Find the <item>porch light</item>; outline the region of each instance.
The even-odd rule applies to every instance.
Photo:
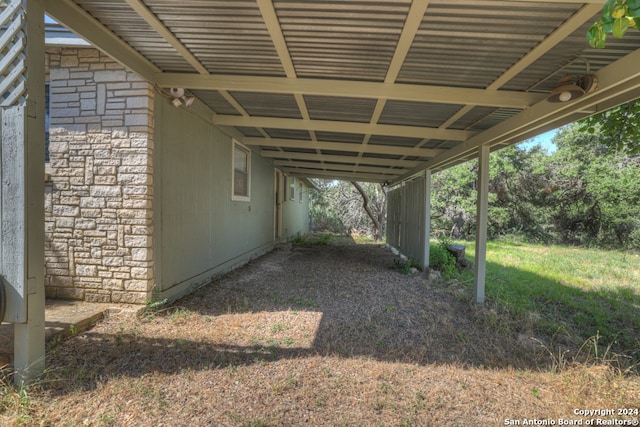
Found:
[[[184,88],[170,88],[169,93],[172,98],[172,104],[177,108],[184,104],[185,108],[191,106],[195,100],[195,96],[186,95]]]
[[[559,84],[547,97],[547,101],[553,103],[567,102],[578,98],[595,90],[597,85],[597,78],[593,75],[587,75],[580,77],[573,75],[565,75],[560,79]]]

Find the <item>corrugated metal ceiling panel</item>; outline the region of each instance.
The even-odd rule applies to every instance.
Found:
[[[375,108],[377,101],[376,99],[348,98],[340,97],[309,96],[305,96],[304,98],[311,119],[326,120],[341,120],[345,117],[350,117],[351,121],[365,123],[369,122]]]
[[[330,132],[324,131],[317,131],[316,136],[319,141],[337,142],[352,143],[362,143],[364,136],[363,134],[351,133]]]
[[[241,113],[237,111],[235,107],[234,107],[217,91],[196,90],[192,90],[193,95],[197,97],[217,114],[231,115],[235,115],[239,116]]]
[[[97,2],[86,0],[76,0],[77,4],[93,16],[100,22],[122,38],[126,42],[164,71],[192,71],[193,67],[181,56],[177,53],[173,47],[168,43],[139,16],[130,7],[124,0],[113,0]]]
[[[245,136],[310,140],[353,144],[355,148],[330,144],[323,154],[346,155],[360,151],[364,158],[401,159],[409,156],[367,153],[367,144],[374,151],[393,151],[379,147],[446,149],[459,145],[460,141],[430,140],[376,135],[376,125],[394,125],[400,135],[420,135],[415,128],[446,130],[468,130],[481,132],[518,115],[520,107],[536,109],[531,97],[514,95],[508,102],[490,90],[480,94],[473,103],[486,101],[486,106],[458,105],[441,98],[446,88],[429,101],[430,91],[423,91],[425,98],[421,103],[398,87],[398,98],[390,90],[389,82],[452,87],[451,94],[464,101],[462,88],[550,92],[564,72],[583,74],[584,65],[581,59],[566,65],[579,56],[588,57],[593,73],[639,48],[640,32],[630,30],[622,41],[609,36],[606,50],[595,50],[588,47],[584,36],[591,22],[586,21],[600,6],[566,1],[432,0],[427,3],[425,16],[407,17],[412,0],[360,0],[328,1],[276,0],[259,4],[254,0],[223,1],[219,0],[140,0],[206,68],[214,77],[200,76],[189,63],[122,0],[73,0],[164,72],[169,84],[179,81],[215,112],[222,115],[249,115],[241,121],[220,118],[220,122],[248,124],[254,117],[260,126],[237,127]],[[292,123],[292,129],[283,129],[285,120],[272,125],[265,118],[305,119],[307,112],[312,120],[321,120],[321,129],[333,129],[325,123],[332,120],[341,132],[312,131],[313,123]],[[349,96],[343,96],[328,79],[382,82],[388,80],[384,85],[355,85]],[[546,112],[534,126],[569,122]],[[248,79],[233,79],[239,75],[288,77],[284,79],[265,79],[260,86]],[[498,88],[490,86],[501,76],[511,79]],[[343,122],[351,122],[360,133],[349,133]],[[283,149],[287,151],[316,153],[317,149]],[[556,31],[562,35],[563,40],[548,37]],[[387,134],[395,128],[388,126],[378,132]],[[462,139],[460,132],[451,132],[451,138]],[[238,102],[243,111],[226,95],[225,90]],[[440,159],[431,164],[439,167],[447,161]],[[506,145],[513,139],[495,142]],[[215,74],[228,74],[215,80]]]
[[[413,147],[420,143],[423,140],[416,138],[398,137],[374,135],[369,139],[369,144],[374,145],[385,145],[401,147]]]
[[[463,1],[435,0],[430,2],[425,17],[398,77],[398,81],[405,82],[477,88],[485,88],[528,51],[541,41],[555,28],[580,8],[580,4],[557,4],[539,3],[504,1]]]
[[[282,29],[298,77],[313,77],[343,79],[357,79],[379,81],[384,80],[387,70],[405,21],[410,1],[347,0],[334,2],[273,1]]]
[[[378,123],[385,124],[432,127],[437,128],[459,110],[460,106],[454,105],[415,102],[407,101],[397,101],[391,100],[386,102],[385,107]]]
[[[286,129],[274,129],[270,128],[268,129],[264,129],[267,134],[272,138],[297,139],[310,140],[309,132],[304,130]]]
[[[222,74],[242,74],[283,76],[284,72],[277,53],[255,0],[220,1],[214,0],[184,0],[177,3],[173,0],[146,0],[146,4],[156,15],[199,60],[211,73]]]
[[[230,95],[237,100],[240,105],[252,116],[274,117],[295,118],[302,118],[294,96],[287,94],[264,93],[246,92],[230,92]]]

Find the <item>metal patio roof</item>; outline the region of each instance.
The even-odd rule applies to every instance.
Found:
[[[439,170],[476,156],[478,147],[485,144],[494,149],[510,145],[605,109],[640,97],[640,31],[630,30],[623,39],[608,38],[606,49],[591,49],[584,35],[600,13],[604,1],[383,0],[294,1],[290,0],[53,0],[45,2],[47,14],[165,91],[173,87],[183,88],[199,99],[191,107],[262,156],[274,159],[275,165],[287,173],[300,176],[397,183],[425,169]],[[548,103],[545,98],[565,73],[585,75],[585,57],[598,79],[598,90],[569,103]]]

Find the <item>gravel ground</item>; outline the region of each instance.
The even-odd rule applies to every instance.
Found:
[[[5,393],[0,403],[0,424],[43,425],[186,426],[372,426],[473,426],[508,425],[507,421],[587,419],[574,413],[575,409],[640,407],[640,386],[637,378],[622,377],[609,367],[567,364],[560,372],[548,368],[558,361],[541,344],[527,339],[527,325],[516,322],[498,307],[472,305],[469,285],[452,281],[429,281],[424,274],[404,275],[394,265],[395,256],[381,245],[353,244],[335,238],[329,245],[297,246],[276,250],[221,278],[177,302],[140,318],[124,315],[110,316],[91,330],[56,344],[48,352],[47,373],[39,386],[29,390],[26,402]]]

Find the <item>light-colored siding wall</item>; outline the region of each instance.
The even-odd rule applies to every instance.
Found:
[[[232,138],[188,110],[174,107],[163,98],[156,109],[155,191],[156,281],[156,298],[171,298],[185,293],[216,275],[235,267],[272,248],[274,227],[273,170],[272,162],[253,153],[251,157],[251,202],[231,201]]]
[[[425,214],[424,210],[426,193],[425,181],[424,177],[419,177],[394,188],[388,192],[387,201],[387,243],[400,251],[403,255],[413,258],[422,263],[425,256],[424,252],[426,235],[427,231],[425,227]]]
[[[295,237],[309,233],[309,188],[300,180],[294,177],[287,177],[286,198],[282,206],[283,222],[283,240],[290,240]],[[295,200],[289,200],[289,189],[288,185],[291,179],[294,183],[295,195]],[[300,192],[300,187],[303,190]]]

